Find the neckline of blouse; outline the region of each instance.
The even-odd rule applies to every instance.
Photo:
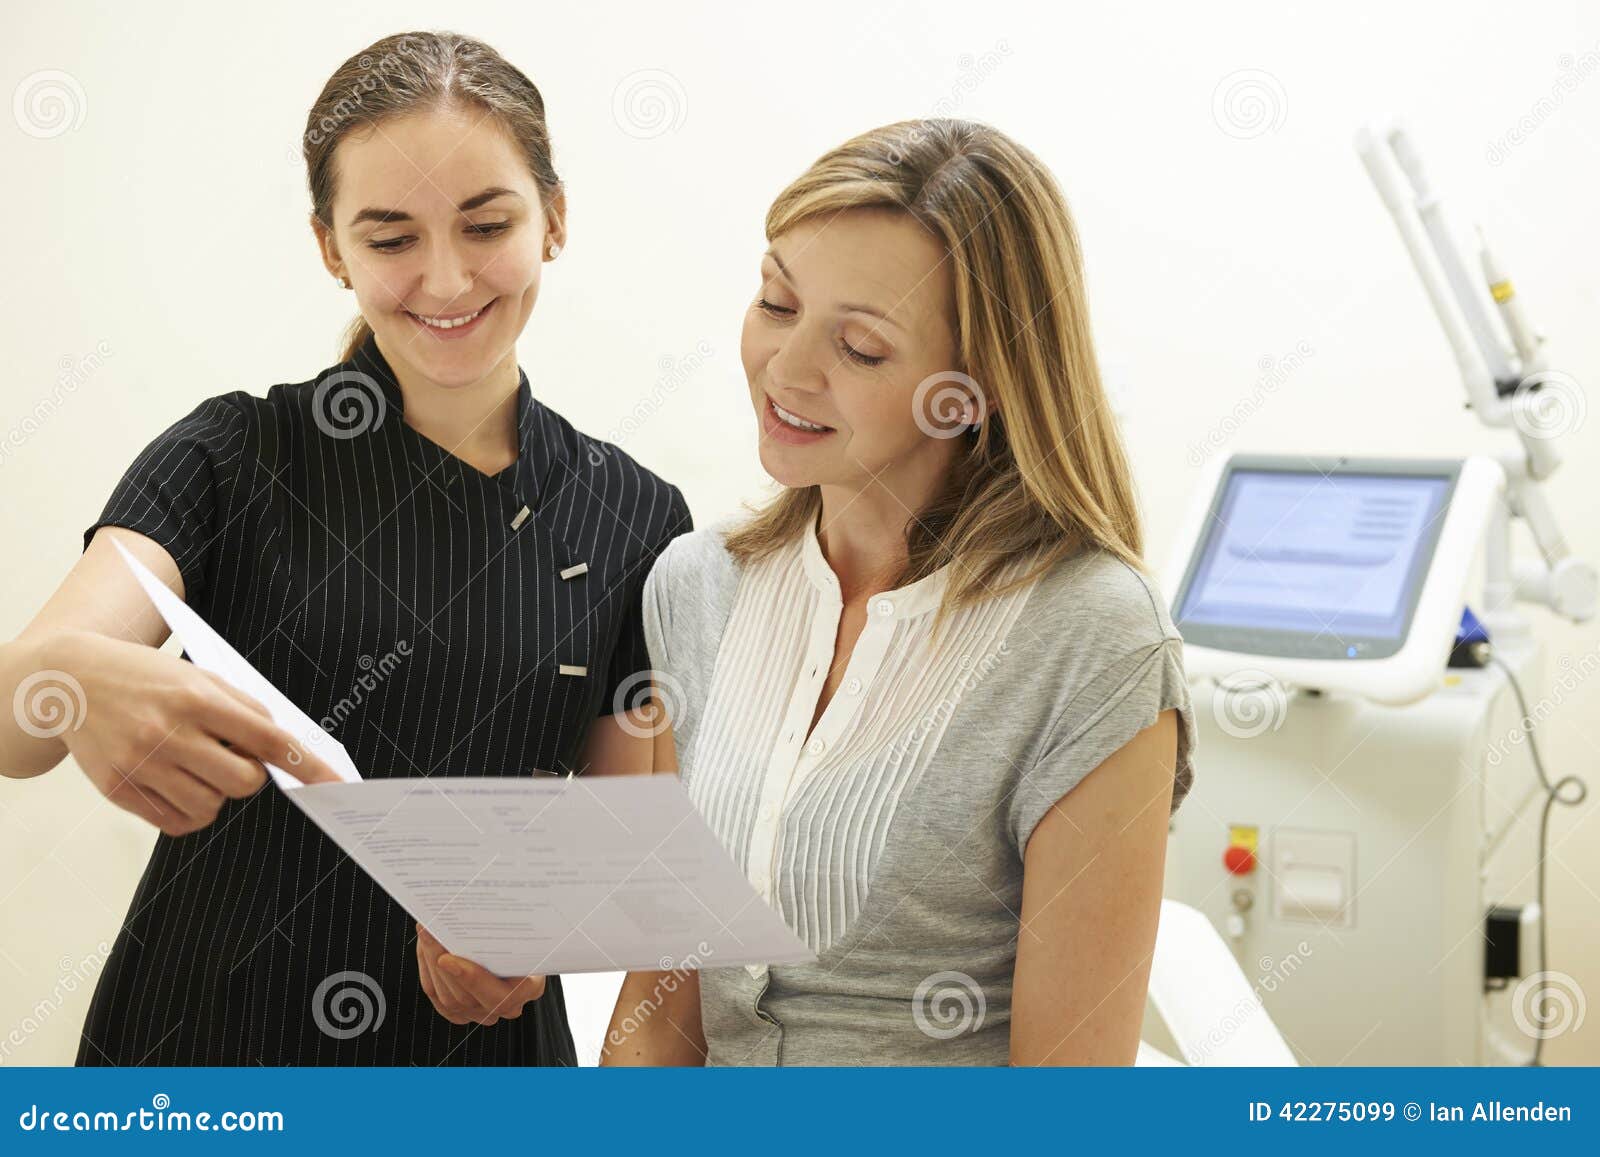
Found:
[[[913,618],[934,611],[941,602],[948,582],[951,565],[947,563],[930,574],[909,584],[873,595],[868,604],[868,621],[900,620]],[[843,602],[837,576],[823,555],[817,535],[821,515],[820,508],[810,527],[801,536],[800,553],[803,569],[814,587],[822,594],[838,604]]]
[[[479,470],[444,446],[404,423],[404,398],[397,379],[377,343],[375,334],[369,332],[349,363],[375,380],[394,413],[395,425],[409,432],[413,443],[420,443],[434,452],[441,461],[448,460],[460,470],[498,482],[512,491],[518,499],[531,507],[537,506],[542,494],[542,483],[551,463],[551,450],[546,437],[540,436],[540,405],[532,396],[531,385],[525,371],[518,367],[517,407],[518,455],[516,460],[500,472],[492,474]],[[384,419],[380,413],[373,426],[381,425]]]

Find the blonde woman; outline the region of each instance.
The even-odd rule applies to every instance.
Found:
[[[657,739],[657,771],[679,766],[686,788],[756,888],[819,955],[815,964],[629,974],[604,1048],[607,1064],[1131,1064],[1135,1055],[1160,902],[1168,819],[1192,785],[1194,730],[1177,633],[1141,560],[1141,534],[1130,471],[1096,370],[1078,241],[1062,195],[1041,162],[1003,134],[979,124],[937,119],[896,124],[864,134],[820,158],[769,209],[759,295],[746,316],[741,346],[764,466],[783,491],[755,517],[675,538],[645,582],[645,634],[670,725]]]

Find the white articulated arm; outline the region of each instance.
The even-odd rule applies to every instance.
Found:
[[[1570,377],[1549,370],[1540,337],[1529,322],[1509,280],[1480,238],[1480,266],[1489,296],[1498,306],[1516,355],[1508,350],[1458,248],[1440,199],[1429,183],[1407,131],[1397,125],[1358,132],[1355,147],[1397,227],[1455,356],[1472,411],[1486,426],[1514,428],[1522,453],[1499,455],[1507,477],[1506,505],[1510,516],[1524,519],[1540,551],[1539,559],[1510,559],[1509,518],[1493,519],[1486,548],[1485,606],[1504,623],[1512,600],[1538,603],[1573,621],[1584,621],[1595,613],[1597,580],[1593,566],[1572,556],[1540,484],[1561,464],[1557,440],[1563,402],[1578,403],[1565,395],[1580,388]],[[1504,397],[1500,386],[1517,383]]]

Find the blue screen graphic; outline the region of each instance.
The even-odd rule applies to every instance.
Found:
[[[1432,541],[1451,480],[1437,477],[1306,474],[1241,470],[1233,473],[1178,616],[1182,621],[1226,627],[1278,630],[1305,634],[1397,639],[1404,628],[1428,559],[1423,551]]]

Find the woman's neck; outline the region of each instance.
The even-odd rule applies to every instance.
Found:
[[[520,378],[514,353],[483,378],[462,387],[442,387],[403,366],[392,365],[404,399],[404,421],[416,431],[484,473],[497,473],[516,461],[519,448],[517,424],[517,396]]]
[[[821,512],[817,534],[821,552],[839,580],[842,600],[848,604],[891,588],[907,563],[906,527],[916,510],[922,509],[925,501],[909,502],[874,480],[859,490],[829,485],[821,485]]]
[[[822,484],[818,536],[822,554],[838,578],[843,600],[863,599],[894,587],[909,560],[906,538],[907,526],[919,512],[925,511],[944,487],[957,460],[958,449],[952,441],[931,440],[918,453],[906,456],[870,473],[861,485]]]

